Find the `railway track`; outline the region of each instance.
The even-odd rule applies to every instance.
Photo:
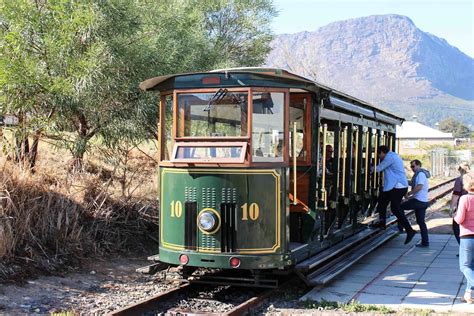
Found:
[[[275,289],[261,289],[231,286],[213,286],[191,283],[182,284],[176,287],[140,302],[115,311],[108,315],[115,316],[142,315],[185,315],[189,316],[200,315],[225,315],[232,316],[249,314],[259,306],[269,297],[278,291],[281,291],[293,281],[289,280],[281,284],[279,288]],[[430,205],[434,204],[440,199],[448,194],[452,191],[453,185],[455,179],[451,179],[430,188]],[[226,306],[219,311],[212,310],[213,306],[219,304]],[[396,223],[396,219],[389,220],[387,225],[392,225]],[[194,304],[181,303],[186,300],[190,301],[194,301]],[[198,306],[205,306],[205,309],[197,309]],[[227,300],[227,303],[223,303],[218,300]],[[413,215],[409,211],[406,216]],[[215,295],[208,295],[212,293]]]

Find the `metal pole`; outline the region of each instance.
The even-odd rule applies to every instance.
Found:
[[[293,205],[297,205],[297,158],[296,153],[297,155],[296,145],[297,139],[296,141],[297,135],[297,122],[294,122],[293,131],[293,159],[294,179],[293,178],[294,185],[294,194]]]

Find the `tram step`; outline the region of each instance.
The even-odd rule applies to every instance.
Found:
[[[304,272],[311,270],[317,267],[327,261],[331,260],[350,248],[364,240],[372,236],[378,232],[378,230],[374,230],[367,228],[360,232],[347,238],[323,251],[297,264],[295,268],[299,271]]]
[[[381,245],[389,240],[398,234],[398,232],[392,229],[388,229],[383,231],[376,236],[363,243],[359,244],[353,249],[320,268],[309,274],[306,278],[307,284],[312,286],[325,284],[331,281],[358,261]]]
[[[157,254],[147,257],[147,260],[157,262],[159,262],[159,254]]]
[[[160,262],[138,268],[136,270],[137,273],[146,274],[154,274],[160,271],[167,269],[169,266],[168,264]]]

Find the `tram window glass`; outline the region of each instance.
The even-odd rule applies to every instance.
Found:
[[[252,123],[253,127],[252,134],[252,143],[253,161],[258,162],[282,162],[284,159],[283,155],[284,139],[284,106],[285,94],[281,92],[255,92],[253,95],[253,108]]]
[[[230,92],[226,90],[220,90],[215,93],[188,93],[178,94],[178,125],[177,137],[208,137],[217,136],[224,137],[247,136],[247,124],[248,102],[247,93],[238,92]]]
[[[209,144],[187,143],[176,143],[176,149],[173,156],[173,161],[181,161],[185,162],[198,160],[203,162],[203,160],[216,162],[237,162],[241,163],[244,162],[245,156],[245,148],[248,143],[236,143],[232,145]]]
[[[306,160],[306,152],[304,146],[305,116],[305,112],[303,108],[298,107],[290,106],[289,110],[290,110],[290,158],[293,158],[293,143],[294,123],[296,122],[296,154],[298,159]]]
[[[166,95],[162,100],[164,108],[164,114],[161,120],[161,124],[163,124],[163,128],[162,141],[163,145],[162,150],[163,150],[162,157],[163,160],[169,160],[172,152],[173,146],[172,132],[173,120],[173,99],[172,95]]]

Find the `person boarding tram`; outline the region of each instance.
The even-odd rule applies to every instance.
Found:
[[[390,202],[391,211],[406,230],[407,234],[405,244],[409,243],[414,237],[415,233],[411,228],[411,226],[406,217],[400,210],[400,204],[402,199],[408,191],[408,183],[403,162],[401,158],[396,153],[391,151],[387,146],[383,145],[378,147],[377,152],[381,161],[374,169],[372,166],[372,171],[379,173],[384,171],[384,182],[382,191],[379,197],[376,210],[379,214],[379,222],[371,226],[376,227],[385,228],[386,224],[386,213],[388,205]]]
[[[410,167],[414,173],[413,177],[410,184],[412,189],[411,191],[407,193],[405,197],[407,200],[402,203],[400,207],[402,215],[405,216],[404,211],[413,209],[415,212],[416,221],[419,226],[421,235],[421,242],[415,246],[420,247],[429,247],[428,230],[425,221],[425,213],[429,205],[428,194],[429,187],[428,180],[430,174],[428,170],[422,168],[422,163],[418,160],[414,160],[410,162]],[[404,226],[406,232],[412,236],[416,233],[411,226],[408,227]]]

